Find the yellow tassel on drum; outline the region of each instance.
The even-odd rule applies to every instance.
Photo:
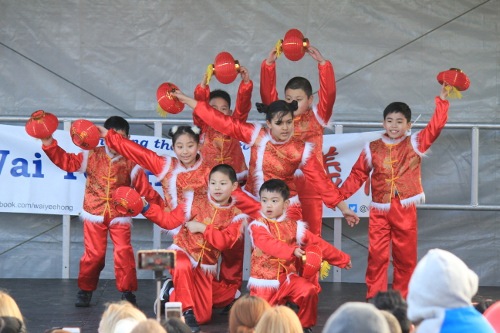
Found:
[[[448,85],[446,85],[445,88],[448,92],[448,98],[453,99],[461,99],[462,97],[462,95],[460,91],[456,88],[452,86]]]
[[[206,85],[208,85],[210,81],[214,71],[214,67],[213,64],[211,64],[207,66],[206,73]]]
[[[323,261],[321,264],[320,273],[320,279],[322,280],[328,277],[331,266],[327,261]]]
[[[281,38],[280,41],[279,39],[275,45],[276,52],[276,56],[279,57],[280,57],[282,53],[282,44],[283,40]]]
[[[169,113],[164,110],[163,110],[159,104],[157,104],[156,111],[161,117],[166,117],[168,114]]]

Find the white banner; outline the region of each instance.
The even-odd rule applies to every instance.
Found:
[[[42,150],[40,141],[31,137],[26,134],[24,127],[18,126],[0,125],[0,212],[66,215],[78,215],[81,210],[85,183],[85,175],[80,173],[69,173],[61,170],[50,161]],[[357,159],[366,142],[373,140],[379,136],[381,132],[367,132],[363,133],[324,135],[323,149],[328,176],[338,185],[347,177],[353,164]],[[145,136],[137,136],[131,135],[131,139],[161,155],[167,154],[174,156],[170,139]],[[370,197],[364,192],[364,186],[348,200],[349,206],[362,217],[367,216]],[[67,131],[58,130],[53,134],[60,146],[68,152],[77,153],[81,151],[72,143]],[[163,194],[160,183],[150,173],[149,178],[151,183],[159,193]],[[324,212],[324,217],[334,217],[341,216],[339,211],[333,211],[325,207]],[[250,150],[248,146],[242,145],[245,158],[249,159]]]

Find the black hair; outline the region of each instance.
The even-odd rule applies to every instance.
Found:
[[[169,130],[168,134],[169,136],[172,140],[174,146],[177,140],[181,135],[186,134],[190,136],[198,143],[200,142],[200,138],[199,129],[196,127],[194,127],[198,133],[194,131],[192,126],[174,126]]]
[[[393,102],[388,105],[384,110],[383,114],[384,120],[386,119],[387,115],[394,113],[402,113],[405,118],[409,123],[411,120],[411,110],[409,106],[406,103],[402,102]]]
[[[233,167],[227,164],[221,164],[214,166],[211,170],[209,175],[209,179],[215,172],[219,172],[229,177],[229,178],[232,184],[233,183],[238,182],[236,173]]]
[[[284,116],[291,114],[293,119],[294,113],[298,107],[297,101],[293,101],[289,103],[283,100],[277,100],[268,105],[261,103],[256,103],[257,111],[260,113],[266,113],[266,121],[271,122],[276,115],[278,116],[278,121],[281,121]]]
[[[24,333],[26,332],[26,328],[21,320],[15,317],[11,316],[4,316],[0,317],[0,332],[5,333]]]
[[[290,191],[288,186],[283,180],[277,179],[269,179],[262,184],[259,191],[259,196],[261,195],[262,191],[267,190],[268,192],[281,194],[280,195],[282,196],[283,200],[288,200],[290,196]]]
[[[285,87],[285,94],[287,89],[300,89],[304,91],[308,97],[312,96],[312,88],[311,84],[309,80],[303,77],[293,77],[293,78],[289,80]]]
[[[121,130],[125,132],[127,136],[129,135],[130,127],[130,126],[127,120],[119,116],[111,116],[105,121],[104,126],[107,129],[112,129],[116,131]]]
[[[215,98],[221,98],[225,100],[230,108],[231,106],[231,99],[229,93],[228,93],[225,91],[220,89],[216,89],[216,90],[211,91],[209,97],[209,101],[210,101]]]
[[[411,328],[411,323],[407,316],[407,303],[399,291],[395,290],[390,290],[383,292],[378,292],[375,296],[371,301],[374,306],[380,310],[385,310],[391,313],[395,316],[399,323],[403,333],[408,333]]]

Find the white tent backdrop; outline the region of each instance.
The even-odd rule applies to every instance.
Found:
[[[248,69],[255,83],[253,101],[259,101],[259,79],[260,63],[289,28],[297,28],[334,64],[337,81],[337,99],[334,110],[333,121],[381,121],[383,108],[392,101],[401,100],[409,104],[421,124],[427,122],[433,110],[433,97],[439,93],[436,74],[453,66],[463,69],[470,76],[471,86],[462,99],[451,101],[449,123],[500,123],[499,101],[500,55],[500,0],[448,0],[318,1],[196,0],[104,1],[61,0],[33,1],[0,0],[0,117],[25,117],[40,108],[61,117],[108,117],[112,115],[146,118],[157,117],[155,110],[155,91],[160,82],[171,81],[190,94],[217,53],[227,50]],[[479,274],[481,285],[500,285],[500,220],[498,211],[467,211],[419,210],[419,257],[431,248],[440,247],[454,252]],[[0,213],[0,277],[27,277],[56,278],[61,276],[61,218],[57,216]],[[469,130],[446,129],[433,147],[431,156],[424,163],[423,182],[429,204],[470,204],[471,135]],[[485,130],[480,133],[479,202],[483,205],[497,205],[500,200],[500,134],[498,130]],[[343,249],[353,256],[354,269],[343,273],[343,281],[363,283],[367,251],[366,222],[366,218],[356,229],[344,229]],[[277,63],[279,92],[290,78],[298,75],[310,78],[314,89],[319,88],[315,61],[306,55],[300,62],[292,62],[281,56]],[[72,218],[71,277],[77,277],[82,237],[78,217]],[[133,237],[135,250],[151,247],[152,228],[150,223],[140,220],[135,223]],[[225,86],[212,79],[211,88],[225,88],[234,96],[238,82]],[[113,276],[111,246],[102,278]],[[151,126],[133,125],[133,134],[152,135]],[[171,119],[189,119],[191,114],[188,110]],[[325,226],[324,238],[331,239],[331,230]],[[253,109],[250,119],[260,119]],[[361,131],[354,127],[344,131]],[[3,188],[0,184],[0,191],[16,190]],[[151,277],[142,271],[140,277]]]

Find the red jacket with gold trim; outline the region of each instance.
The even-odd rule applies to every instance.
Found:
[[[177,158],[169,156],[161,156],[150,150],[130,140],[124,138],[113,130],[109,130],[105,139],[107,144],[122,155],[140,165],[154,174],[160,180],[164,192],[165,206],[165,210],[169,211],[175,208],[178,203],[178,198],[182,198],[182,193],[185,191],[193,190],[196,195],[205,195],[208,187],[208,176],[210,169],[204,162],[203,158],[200,156],[195,164],[191,168],[186,168]]]
[[[250,223],[248,227],[253,249],[251,257],[251,269],[248,287],[277,289],[282,282],[286,279],[289,274],[297,274],[297,270],[295,266],[296,257],[294,255],[294,249],[309,245],[318,245],[322,250],[322,258],[331,264],[343,268],[350,262],[350,256],[308,231],[306,223],[302,221],[297,221],[286,218],[286,214],[284,214],[276,220],[265,218],[264,216]]]
[[[327,176],[324,169],[317,159],[310,157],[314,144],[304,142],[292,136],[289,140],[283,142],[275,141],[267,130],[263,129],[259,124],[252,124],[239,121],[223,114],[212,108],[205,102],[198,102],[194,112],[198,117],[203,117],[206,123],[223,133],[239,140],[251,146],[251,155],[249,165],[249,177],[243,189],[256,198],[261,185],[264,181],[274,178],[280,179],[286,182],[290,189],[290,196],[297,195],[295,177],[304,176],[315,188],[325,204],[331,209],[344,199],[338,189]]]
[[[380,139],[368,143],[353,166],[350,174],[341,187],[341,193],[347,198],[356,192],[368,178],[371,172],[372,207],[385,211],[389,210],[391,199],[395,196],[399,197],[403,206],[408,206],[425,202],[425,196],[421,182],[421,161],[426,152],[438,137],[447,122],[449,102],[437,96],[435,100],[436,106],[434,114],[425,128],[409,136],[404,136],[398,139],[391,139],[384,133]]]
[[[86,220],[94,222],[103,222],[105,216],[111,219],[111,224],[116,223],[131,223],[132,218],[120,215],[112,206],[110,202],[113,193],[119,186],[130,186],[135,188],[141,195],[146,197],[150,201],[160,204],[163,200],[159,194],[152,188],[146,176],[141,168],[135,163],[126,159],[119,155],[113,155],[106,146],[101,146],[89,151],[84,151],[78,154],[68,153],[58,145],[55,138],[50,146],[42,146],[42,148],[52,162],[60,168],[68,172],[85,172],[87,176],[84,195],[83,210],[81,217]]]
[[[330,60],[323,65],[318,64],[319,80],[318,103],[305,113],[294,117],[294,122],[295,130],[294,135],[304,141],[314,143],[314,155],[322,165],[324,164],[322,151],[323,143],[324,127],[330,127],[330,122],[333,112],[333,108],[336,98],[336,84],[334,70]],[[261,65],[260,89],[261,99],[264,104],[269,104],[274,101],[279,99],[276,87],[276,63],[267,64],[265,59]]]
[[[233,198],[230,204],[226,206],[222,206],[213,201],[208,194],[201,197],[195,195],[191,192],[186,195],[186,200],[184,204],[180,205],[170,213],[166,212],[157,205],[152,205],[143,215],[161,227],[168,230],[172,230],[175,235],[173,245],[169,248],[184,251],[191,260],[193,267],[199,266],[205,271],[216,274],[217,262],[221,252],[232,247],[240,236],[244,225],[248,221],[248,216],[235,206],[235,199]],[[182,224],[193,219],[206,225],[206,229],[204,233],[192,233]],[[185,216],[180,216],[179,209],[184,209]]]
[[[239,141],[215,130],[211,127],[201,118],[193,115],[194,124],[201,128],[202,134],[200,140],[201,144],[200,152],[203,158],[210,169],[219,164],[229,164],[235,169],[239,181],[244,181],[247,177],[248,170],[242,150],[241,145]],[[253,87],[253,82],[245,83],[242,81],[239,87],[235,108],[232,117],[240,120],[244,122],[247,120],[248,114],[251,108],[251,98]],[[198,85],[195,89],[194,96],[196,100],[209,102],[210,90],[208,86],[204,88]]]

